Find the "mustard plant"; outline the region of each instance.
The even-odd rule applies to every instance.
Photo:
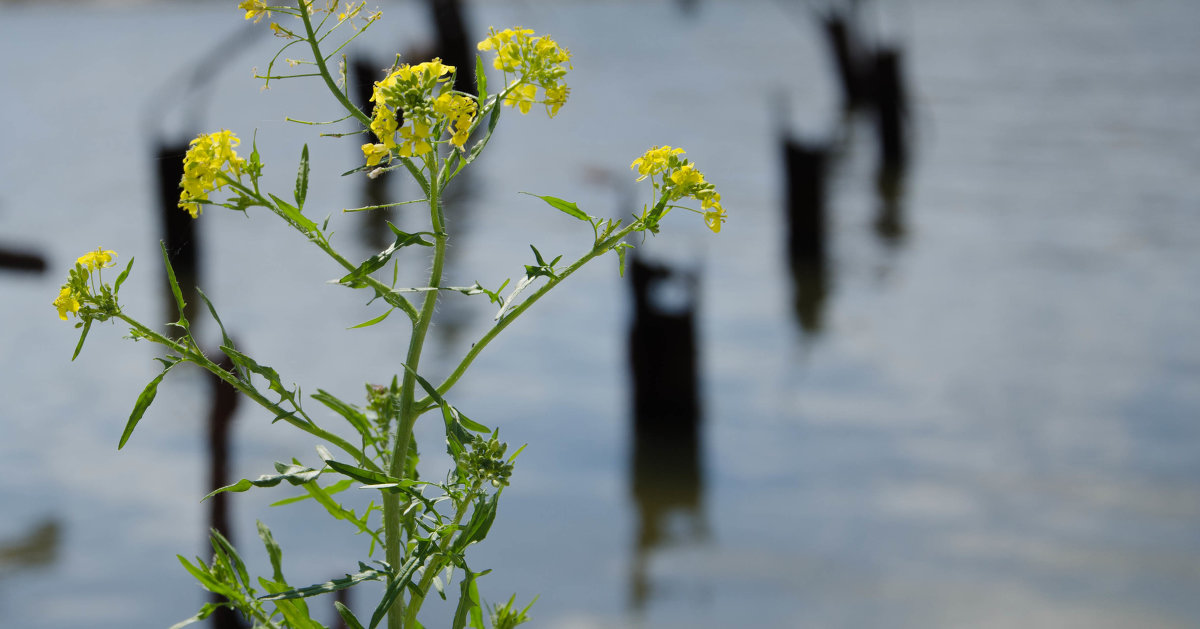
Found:
[[[235,132],[223,129],[195,137],[185,157],[178,207],[197,219],[208,206],[243,212],[260,207],[283,220],[345,270],[337,284],[368,293],[388,306],[386,313],[354,327],[373,327],[398,310],[409,320],[408,348],[385,385],[368,384],[360,406],[322,389],[306,397],[271,367],[241,351],[227,333],[211,300],[196,289],[223,336],[220,351],[233,362],[228,372],[202,350],[192,333],[184,297],[164,247],[163,260],[179,314],[168,336],[134,318],[119,300],[119,289],[132,271],[132,258],[110,284],[102,273],[115,265],[116,252],[98,248],[80,257],[53,303],[61,320],[75,317],[81,335],[73,357],[77,357],[93,323],[111,321],[128,325],[131,338],[162,346],[161,369],[139,396],[117,443],[122,448],[155,398],[158,385],[173,368],[189,362],[215,375],[280,421],[319,439],[318,460],[307,466],[298,458],[274,464],[274,472],[217,489],[209,495],[285,485],[302,493],[283,502],[311,499],[366,538],[365,557],[347,567],[344,578],[298,587],[284,578],[281,548],[263,523],[257,525],[270,562],[270,573],[253,579],[239,552],[217,530],[211,533],[212,558],[178,559],[202,587],[221,597],[176,627],[206,618],[220,607],[236,609],[255,627],[316,628],[307,599],[371,581],[383,582],[382,594],[369,615],[360,618],[341,602],[333,603],[347,627],[417,628],[423,603],[433,590],[444,598],[457,582],[458,597],[451,627],[508,628],[528,620],[528,606],[517,610],[515,597],[490,607],[481,602],[476,581],[491,570],[475,571],[466,560],[469,548],[487,537],[520,449],[511,452],[494,429],[472,419],[449,401],[452,390],[482,351],[509,325],[582,266],[607,253],[615,253],[622,273],[631,233],[659,231],[660,221],[674,208],[698,213],[714,233],[726,219],[717,191],[677,147],[653,146],[630,164],[641,180],[649,180],[651,201],[625,220],[590,216],[572,202],[552,196],[532,195],[590,227],[593,242],[568,264],[546,258],[531,245],[534,259],[513,287],[445,286],[443,272],[449,234],[441,202],[448,185],[485,150],[506,107],[527,115],[539,104],[552,119],[568,101],[571,53],[548,36],[523,28],[491,29],[477,50],[494,55],[491,66],[503,76],[497,91],[491,93],[483,58],[476,56],[476,95],[453,89],[457,69],[437,59],[417,64],[396,62],[374,86],[369,113],[349,99],[343,67],[330,67],[336,54],[381,18],[362,2],[343,6],[300,0],[293,6],[246,0],[237,4],[247,20],[269,19],[266,27],[286,42],[259,78],[267,82],[303,77],[319,78],[346,114],[364,137],[362,165],[345,175],[375,177],[389,170],[407,171],[422,193],[421,199],[358,209],[365,211],[420,202],[428,211],[427,230],[409,234],[388,223],[396,239],[390,246],[361,262],[353,262],[335,248],[329,218],[317,224],[306,211],[309,175],[308,145],[304,146],[290,200],[260,187],[264,167],[253,141],[248,154]],[[433,384],[420,374],[422,352],[441,292],[486,296],[499,309],[492,322],[442,382]],[[442,479],[422,479],[416,470],[420,455],[412,429],[426,415],[439,416],[445,428],[445,445],[453,465]],[[406,289],[380,278],[400,249],[426,247],[430,257],[428,284]],[[336,495],[357,484],[375,497],[361,514],[341,503]],[[309,410],[311,400],[345,422],[339,431],[322,426]],[[293,71],[276,69],[283,54],[295,46],[306,59],[282,58]],[[698,200],[699,210],[683,204]]]

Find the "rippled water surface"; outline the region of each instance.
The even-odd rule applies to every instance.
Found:
[[[719,187],[731,219],[718,237],[690,216],[671,216],[663,235],[645,247],[659,259],[698,269],[703,470],[693,503],[662,495],[639,507],[631,487],[631,383],[627,374],[628,290],[611,261],[596,263],[506,332],[455,391],[456,404],[515,443],[528,443],[488,543],[474,551],[472,566],[498,569],[481,582],[489,600],[540,596],[530,627],[1195,627],[1200,623],[1200,150],[1200,5],[1188,0],[1069,3],[916,0],[865,14],[867,31],[903,46],[916,147],[899,202],[899,231],[880,232],[873,130],[863,116],[843,118],[820,32],[787,2],[697,2],[694,13],[667,2],[490,2],[471,7],[470,27],[519,24],[552,34],[575,53],[571,101],[558,118],[509,116],[453,206],[452,283],[496,285],[528,263],[527,242],[569,257],[591,238],[520,190],[572,198],[592,214],[624,215],[636,190],[624,167],[650,144],[681,145]],[[324,139],[281,118],[326,119],[335,110],[316,84],[296,81],[260,91],[248,68],[264,67],[277,42],[261,36],[204,67],[205,91],[176,92],[214,43],[242,26],[228,3],[162,3],[100,10],[64,4],[0,7],[0,247],[40,251],[50,264],[46,274],[0,273],[0,627],[164,627],[191,615],[204,599],[172,556],[204,553],[207,384],[195,371],[173,374],[126,449],[114,449],[134,398],[156,371],[152,348],[121,339],[122,329],[99,325],[73,364],[74,333],[48,306],[74,257],[98,244],[138,260],[122,297],[146,321],[162,313],[153,155],[155,143],[222,126],[259,142],[271,184],[287,191],[303,143],[313,150],[315,214],[334,213],[335,243],[358,258],[370,255],[359,217],[336,212],[361,202],[360,182],[335,176],[354,165],[357,141]],[[353,400],[365,381],[383,381],[397,370],[404,341],[400,324],[346,331],[372,314],[358,294],[322,282],[339,271],[268,215],[207,211],[199,225],[205,253],[202,285],[246,349],[310,392],[320,386]],[[799,136],[832,145],[830,257],[818,327],[796,321],[794,281],[784,262],[780,133],[785,126]],[[251,492],[233,498],[234,536],[265,570],[265,557],[253,548],[255,519],[267,521],[282,541],[292,582],[320,581],[353,569],[364,543],[303,506],[266,507],[285,493]],[[236,417],[233,475],[256,478],[275,460],[316,460],[312,441],[244,404]],[[490,323],[491,306],[449,294],[424,368],[437,377]],[[385,20],[364,47],[382,66],[395,50],[427,42],[421,7],[384,5]],[[418,427],[436,474],[439,426]],[[649,516],[661,518],[662,534],[648,542],[639,532]],[[426,263],[412,258],[404,271],[418,284]]]

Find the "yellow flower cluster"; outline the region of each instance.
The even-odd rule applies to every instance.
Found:
[[[78,315],[85,299],[90,295],[87,282],[90,272],[96,271],[113,266],[113,259],[117,254],[111,250],[104,250],[99,247],[94,251],[88,252],[76,260],[77,268],[71,272],[69,281],[61,287],[58,297],[53,300],[52,304],[56,309],[61,320],[67,320],[67,313]]]
[[[683,149],[666,146],[655,146],[633,161],[630,167],[640,175],[637,182],[650,177],[654,188],[668,204],[689,197],[701,202],[701,213],[707,226],[715,233],[719,233],[725,218],[725,211],[721,204],[721,196],[715,189],[714,185],[706,181],[705,177],[689,160],[678,158],[684,153]]]
[[[207,200],[209,192],[222,187],[226,182],[219,178],[218,174],[223,172],[234,177],[240,177],[246,161],[238,156],[234,148],[240,144],[240,140],[231,131],[223,130],[209,134],[202,134],[192,140],[184,160],[184,174],[182,180],[179,206],[190,214],[193,218],[197,218],[203,209],[198,201]]]
[[[421,64],[400,66],[382,80],[375,83],[371,101],[375,103],[370,128],[381,143],[365,143],[361,147],[368,166],[375,166],[394,150],[400,157],[418,157],[431,151],[442,131],[450,134],[449,143],[462,150],[477,115],[478,105],[475,99],[467,95],[453,92],[451,88],[455,68],[435,59]],[[405,123],[402,128],[397,124],[398,111],[403,113]]]
[[[508,90],[504,102],[506,106],[518,108],[523,114],[528,113],[537,99],[537,88],[542,87],[544,95],[542,101],[549,117],[554,117],[565,103],[569,95],[569,89],[563,80],[570,66],[570,52],[548,36],[533,36],[534,30],[519,28],[498,31],[490,28],[490,35],[477,45],[479,51],[494,50],[497,55],[492,66],[506,74],[513,73],[521,75],[508,84]]]

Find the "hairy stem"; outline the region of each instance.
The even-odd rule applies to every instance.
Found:
[[[403,479],[407,473],[407,462],[415,420],[419,414],[415,412],[414,389],[424,342],[433,317],[439,291],[434,290],[426,292],[411,336],[405,361],[406,367],[402,381],[399,420],[389,474]],[[429,189],[428,199],[432,229],[435,235],[435,245],[433,262],[428,284],[432,288],[440,288],[445,257],[447,238],[444,228],[444,218],[441,207],[440,186],[436,181]],[[400,565],[402,542],[400,532],[401,527],[398,497],[394,497],[395,503],[389,508],[385,502],[385,521],[386,558],[390,565]],[[388,629],[401,629],[404,625],[404,614],[402,597],[398,597],[388,616]],[[437,155],[431,153],[426,158],[426,166],[432,176],[441,177],[437,170]],[[392,518],[386,517],[390,510]]]

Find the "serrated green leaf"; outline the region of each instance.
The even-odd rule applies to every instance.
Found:
[[[188,322],[185,316],[186,303],[184,300],[181,289],[178,283],[165,246],[165,242],[160,241],[160,245],[170,287],[173,295],[176,302],[179,315],[179,320],[175,323],[186,331],[188,328]]]
[[[267,601],[286,600],[304,598],[348,588],[365,581],[381,580],[387,577],[388,573],[372,568],[366,568],[360,564],[365,569],[354,574],[348,574],[344,577],[300,588],[294,588],[260,597],[259,600]]]
[[[197,293],[206,305],[212,317],[217,323],[221,333],[223,345],[231,348],[235,345],[227,333],[220,318],[211,302],[204,292],[198,286],[196,289]],[[242,381],[248,381],[248,376],[243,368],[235,364],[235,373]]]
[[[203,498],[202,502],[220,493],[229,492],[244,492],[253,487],[273,487],[285,481],[294,486],[304,484],[314,480],[319,477],[322,471],[313,468],[292,464],[275,463],[278,474],[274,475],[262,475],[257,480],[243,479],[234,484],[219,488],[211,492]]]
[[[302,211],[307,195],[310,169],[309,162],[309,151],[306,143],[302,149],[294,194],[298,211]]]
[[[170,364],[147,385],[139,396],[124,429],[118,444],[118,450],[123,448],[138,423],[155,398],[158,386],[167,374],[179,361]]]
[[[486,537],[495,518],[500,491],[486,498],[481,498],[476,501],[472,514],[471,520],[454,541],[453,546],[454,552],[462,552],[468,545],[482,540]]]
[[[344,479],[342,480],[321,488],[326,495],[333,495],[349,489],[355,481],[352,479]],[[307,500],[314,499],[314,497],[310,492],[306,494],[295,496],[270,503],[270,507],[277,507],[300,502]],[[310,487],[306,485],[306,490]]]
[[[541,199],[552,207],[580,220],[591,223],[591,218],[579,208],[577,204],[557,197],[538,195],[526,192],[521,193]]]
[[[348,629],[365,629],[348,607],[339,601],[335,601],[334,605],[340,617],[346,625]]]
[[[317,393],[310,396],[312,399],[316,400],[346,419],[361,436],[368,437],[372,435],[372,430],[370,422],[364,413],[353,406],[339,399],[323,389],[318,389]]]
[[[413,555],[403,566],[395,578],[390,580],[382,598],[372,616],[368,629],[375,629],[386,616],[393,603],[407,585],[411,576],[419,565],[418,557]]]
[[[275,203],[274,209],[276,209],[278,214],[299,230],[307,234],[317,230],[318,226],[312,221],[300,213],[299,209],[284,201],[275,195],[269,193],[268,195]]]
[[[335,471],[363,483],[370,485],[391,485],[407,487],[412,485],[415,481],[396,478],[385,474],[364,469],[349,465],[334,460],[330,460],[325,463]]]
[[[84,342],[91,326],[92,320],[90,319],[84,321],[80,337],[72,356],[71,360],[74,361],[80,353],[84,344]]]
[[[484,69],[483,61],[481,56],[477,54],[475,62],[475,79],[478,103],[486,102],[487,97],[487,78]]]
[[[210,541],[216,554],[227,559],[233,569],[247,592],[253,592],[249,575],[243,560],[240,555],[231,543],[217,529],[213,528],[210,531]]]
[[[131,270],[134,260],[135,259],[131,257],[126,267],[118,276],[113,285],[113,291],[114,295],[117,295],[121,286],[128,276]]]
[[[268,366],[261,365],[248,356],[227,345],[221,345],[220,350],[228,356],[237,366],[259,375],[268,381],[269,389],[278,393],[285,398],[289,398],[292,394],[284,388],[279,375],[276,370]]]
[[[256,521],[257,532],[265,547],[273,570],[273,577],[276,581],[281,583],[286,582],[282,573],[282,551],[268,527],[260,521]]]
[[[388,225],[396,236],[394,243],[384,250],[376,254],[361,264],[353,271],[338,280],[338,283],[356,288],[366,286],[362,279],[385,265],[398,250],[404,247],[415,245],[428,246],[433,246],[433,243],[427,241],[421,236],[428,235],[433,235],[428,232],[419,232],[411,235],[397,228],[389,222]]]

